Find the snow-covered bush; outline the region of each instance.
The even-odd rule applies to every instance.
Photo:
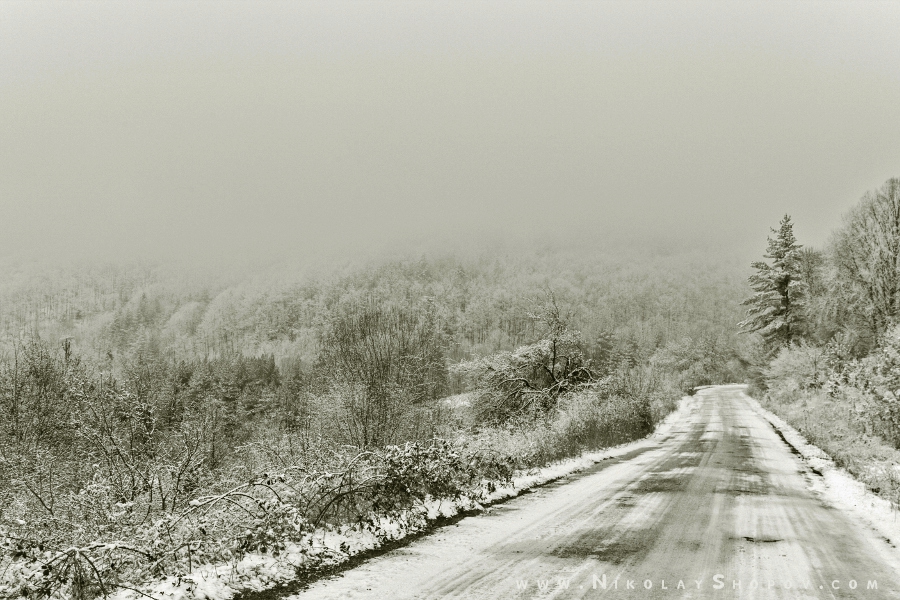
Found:
[[[591,372],[580,358],[574,338],[555,342],[549,339],[544,339],[509,352],[503,352],[458,364],[454,368],[454,372],[467,376],[475,382],[476,389],[472,394],[472,407],[479,421],[495,425],[523,416],[539,416],[554,407],[558,398],[591,382],[593,378]]]
[[[877,435],[896,447],[900,448],[900,324],[888,330],[880,340],[878,348],[867,357],[849,362],[839,371],[835,372],[826,384],[826,388],[833,397],[843,398],[850,404],[856,425],[866,433]]]
[[[569,326],[553,295],[549,294],[538,311],[530,316],[540,328],[540,339],[516,349],[477,358],[454,365],[452,372],[469,380],[473,385],[472,408],[478,422],[497,425],[523,418],[541,417],[556,407],[560,398],[589,386],[598,379],[584,353],[581,333]]]
[[[772,393],[786,397],[790,397],[798,392],[819,389],[826,384],[833,371],[835,361],[827,349],[804,342],[783,347],[764,371],[765,382],[767,387]]]
[[[663,376],[649,368],[621,369],[596,383],[560,397],[554,410],[545,415],[510,420],[498,426],[482,428],[471,436],[468,444],[482,455],[492,453],[518,468],[529,468],[574,455],[640,438],[652,431],[654,426],[674,409],[679,395],[677,380]]]
[[[479,501],[497,485],[509,482],[515,467],[494,454],[440,439],[361,452],[348,448],[318,468],[290,465],[194,498],[179,509],[141,521],[133,503],[117,504],[116,526],[105,529],[86,521],[80,529],[52,529],[53,514],[39,526],[20,518],[0,530],[0,595],[12,597],[33,595],[85,599],[162,576],[185,576],[198,564],[235,563],[251,552],[279,555],[291,545],[307,558],[302,568],[313,568],[331,556],[315,544],[315,532],[352,526],[378,539],[393,538],[398,522],[417,527],[428,512],[427,504],[433,499]],[[99,476],[92,496],[94,511],[109,505],[109,488]]]

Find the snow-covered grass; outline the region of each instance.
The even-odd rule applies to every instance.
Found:
[[[782,417],[765,408],[755,399],[748,397],[748,403],[776,428],[784,438],[821,477],[812,479],[812,489],[828,502],[866,524],[882,538],[893,545],[900,541],[900,519],[893,487],[886,487],[882,483],[878,489],[881,494],[875,493],[871,486],[880,482],[900,480],[897,463],[873,462],[871,449],[858,455],[859,462],[852,465],[852,473],[838,465],[825,451],[812,443]],[[781,405],[782,411],[799,423],[798,411],[805,407],[795,407],[793,412],[786,410]],[[900,458],[900,453],[894,449],[886,447],[880,450]],[[828,413],[819,411],[818,419],[828,419]],[[816,415],[806,405],[804,415]],[[838,428],[832,419],[830,425],[833,433]],[[891,556],[893,561],[897,561],[897,556]],[[869,439],[869,444],[877,443]]]
[[[361,554],[375,550],[387,543],[395,542],[422,532],[449,518],[465,513],[476,512],[489,505],[512,498],[529,489],[552,482],[584,470],[601,461],[623,455],[648,442],[645,438],[602,450],[585,452],[579,456],[557,461],[542,467],[517,471],[508,484],[495,486],[478,501],[466,496],[456,499],[429,499],[395,519],[383,518],[376,536],[371,530],[353,526],[319,529],[301,544],[288,543],[278,557],[268,553],[249,553],[236,563],[198,565],[182,577],[170,577],[133,589],[119,589],[110,597],[114,600],[137,600],[148,596],[161,600],[190,600],[195,599],[226,600],[240,593],[275,588],[295,580],[299,573],[309,573],[335,567]],[[651,437],[664,435],[696,406],[698,398],[685,396],[680,402],[677,409],[660,423]]]
[[[778,394],[765,396],[760,404],[796,429],[810,443],[819,448],[828,459],[860,481],[873,492],[896,505],[900,503],[900,451],[876,435],[867,432],[862,420],[850,403],[841,398],[832,398],[822,392],[797,392],[791,395]]]
[[[441,400],[444,405],[452,409],[457,409],[470,406],[472,394],[471,392],[467,392],[446,397]]]

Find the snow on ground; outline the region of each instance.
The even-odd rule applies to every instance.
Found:
[[[863,483],[857,480],[845,470],[836,466],[826,453],[810,443],[795,429],[778,416],[762,407],[756,400],[747,396],[748,403],[783,435],[786,441],[797,450],[809,466],[823,475],[812,479],[811,489],[816,492],[827,502],[865,524],[895,549],[900,540],[900,515],[890,502],[869,491]],[[887,552],[887,548],[883,548],[885,556],[897,561],[896,553]]]
[[[441,402],[448,407],[452,408],[467,407],[471,405],[471,392],[468,392],[442,398]]]
[[[275,587],[295,579],[297,570],[305,562],[315,559],[315,550],[333,555],[319,565],[324,566],[339,564],[358,554],[379,547],[379,540],[371,533],[347,527],[337,531],[320,531],[313,538],[315,545],[313,554],[307,547],[290,543],[278,558],[267,554],[249,554],[235,564],[204,565],[194,568],[190,574],[178,578],[172,577],[141,588],[142,594],[130,589],[122,589],[111,595],[111,600],[137,600],[148,595],[161,600],[226,600],[243,591],[257,591]],[[668,434],[674,424],[688,415],[699,403],[698,397],[683,397],[677,408],[659,425],[650,437],[553,463],[543,468],[531,469],[514,477],[511,485],[499,487],[488,496],[485,503],[479,504],[465,500],[432,500],[425,505],[430,523],[440,517],[452,517],[463,511],[479,510],[485,506],[517,496],[525,490],[549,483],[588,468],[598,462],[623,455],[648,443],[651,439]],[[420,531],[406,528],[399,523],[382,522],[383,528],[391,532],[391,539],[397,540]]]

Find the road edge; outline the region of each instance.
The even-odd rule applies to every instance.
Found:
[[[802,434],[780,417],[763,407],[757,400],[746,393],[747,385],[741,385],[741,393],[751,408],[761,416],[809,468],[809,489],[818,495],[825,503],[841,510],[860,523],[881,542],[874,546],[889,563],[900,569],[900,551],[897,546],[900,541],[900,514],[889,501],[875,494],[843,468],[838,467],[826,452],[809,442]]]
[[[533,468],[514,477],[512,485],[499,487],[477,506],[463,509],[449,505],[430,520],[427,527],[370,549],[348,556],[347,560],[329,566],[323,569],[308,572],[287,582],[257,590],[247,589],[237,591],[230,600],[277,600],[301,591],[319,580],[335,576],[380,556],[409,545],[465,518],[477,516],[493,506],[499,505],[542,487],[579,474],[604,461],[618,458],[652,443],[659,438],[668,435],[675,425],[692,413],[700,402],[700,397],[696,396],[683,396],[675,409],[659,422],[653,431],[644,437],[600,450],[584,452],[577,456],[553,462],[542,467]]]

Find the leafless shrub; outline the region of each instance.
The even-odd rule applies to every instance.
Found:
[[[430,498],[458,498],[464,495],[477,499],[490,488],[485,485],[509,479],[513,469],[493,459],[475,455],[445,440],[436,439],[423,443],[408,443],[375,451],[358,451],[348,448],[331,456],[324,469],[292,464],[214,493],[197,496],[178,510],[155,514],[155,518],[126,526],[127,515],[114,532],[127,535],[129,541],[89,541],[68,545],[53,539],[42,539],[41,532],[23,521],[13,529],[3,528],[0,533],[7,568],[15,559],[30,566],[29,576],[21,578],[17,594],[47,596],[60,592],[72,598],[89,599],[130,583],[165,574],[187,574],[197,563],[237,560],[248,552],[267,552],[277,556],[292,542],[311,551],[315,532],[349,523],[383,538],[393,534],[384,528],[383,517],[420,526],[424,519],[423,503]],[[96,538],[103,531],[93,530],[83,537]],[[127,505],[119,504],[121,516],[130,512]]]
[[[443,355],[441,334],[437,330],[432,307],[426,304],[423,308],[380,303],[371,299],[364,302],[347,302],[336,307],[322,341],[322,351],[318,367],[331,396],[342,409],[339,418],[346,438],[351,444],[364,448],[377,447],[405,438],[398,426],[413,409],[439,397],[445,391],[447,371]]]
[[[583,353],[580,332],[570,328],[552,293],[548,293],[547,298],[531,316],[538,323],[541,337],[538,341],[509,352],[502,352],[453,365],[453,371],[471,380],[475,388],[473,404],[477,420],[496,425],[524,415],[536,416],[544,414],[557,405],[559,398],[596,382],[596,377]]]

